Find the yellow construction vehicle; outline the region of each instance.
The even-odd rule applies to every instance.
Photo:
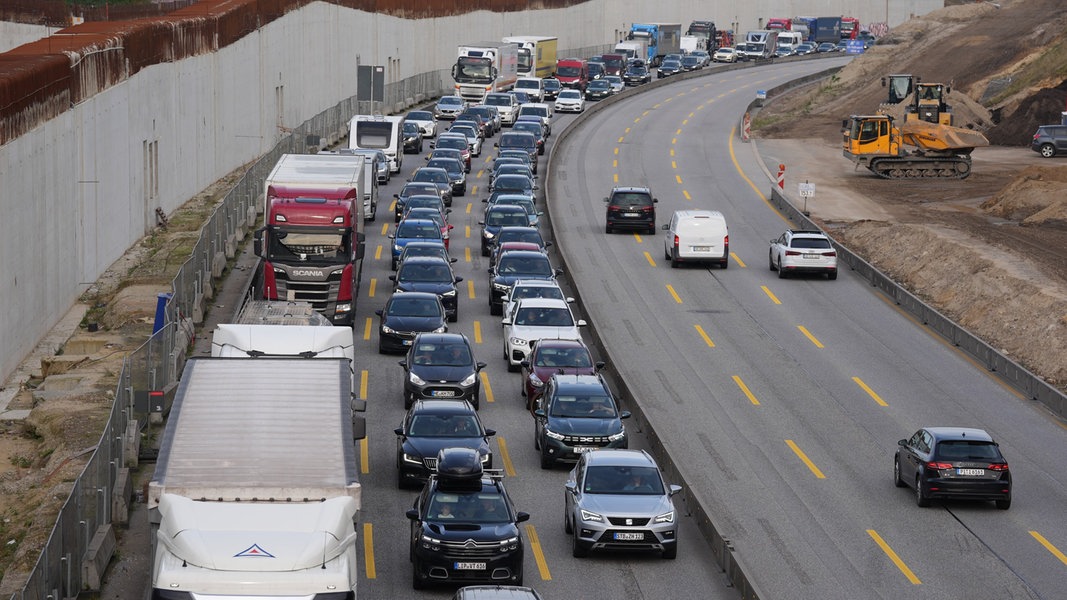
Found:
[[[972,130],[954,127],[951,109],[944,100],[950,88],[940,83],[925,84],[910,75],[892,75],[882,81],[889,88],[888,105],[899,104],[911,96],[913,102],[905,108],[903,123],[898,127],[890,114],[854,115],[843,122],[843,154],[859,166],[863,166],[879,176],[888,179],[929,178],[966,178],[971,172],[971,153],[977,147],[988,146],[990,142],[980,133]]]

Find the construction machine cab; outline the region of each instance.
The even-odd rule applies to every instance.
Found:
[[[919,77],[908,74],[888,75],[882,79],[883,86],[888,88],[887,104],[898,104],[912,97],[912,103],[905,107],[904,121],[920,120],[943,125],[954,125],[950,106],[945,101],[947,96],[951,91],[950,87],[941,83],[923,83]]]

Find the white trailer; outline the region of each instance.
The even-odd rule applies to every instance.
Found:
[[[355,155],[327,154],[283,154],[265,180],[264,187],[264,215],[271,216],[271,204],[273,200],[281,198],[309,197],[316,191],[335,191],[345,187],[355,191],[356,197],[362,199],[364,221],[371,208],[362,191],[366,188],[364,157]],[[362,233],[364,227],[360,226],[356,229]]]
[[[388,159],[391,173],[398,173],[402,167],[403,157],[403,126],[406,119],[402,116],[389,116],[364,114],[352,116],[349,126],[349,149],[361,149],[382,150]]]
[[[187,362],[164,433],[154,476],[148,485],[148,504],[154,531],[152,579],[153,597],[212,597],[238,599],[341,597],[354,598],[358,579],[357,524],[361,498],[355,442],[361,428],[354,428],[347,360],[198,358]]]

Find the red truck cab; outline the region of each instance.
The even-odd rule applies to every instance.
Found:
[[[576,58],[566,58],[558,60],[556,70],[556,77],[560,82],[563,87],[575,89],[584,92],[588,79],[588,75],[587,60]]]

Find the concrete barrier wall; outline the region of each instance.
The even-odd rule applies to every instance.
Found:
[[[744,25],[782,9],[781,2],[760,1],[740,6],[722,1],[676,0],[655,4],[633,0],[592,0],[570,8],[504,13],[481,11],[463,15],[415,20],[364,12],[324,2],[315,2],[268,23],[218,52],[152,65],[0,147],[0,259],[4,260],[0,288],[0,339],[6,340],[0,356],[0,374],[4,379],[89,286],[114,261],[156,225],[156,209],[168,214],[209,184],[266,152],[291,128],[356,92],[357,65],[385,65],[387,83],[449,66],[459,43],[495,39],[514,34],[557,35],[561,51],[610,43],[634,21],[687,22],[699,18],[714,18],[725,28],[732,19]],[[829,8],[820,0],[787,3],[799,13],[853,14],[865,19],[884,9],[884,0],[833,0]],[[938,0],[910,0],[914,3],[936,4]]]

